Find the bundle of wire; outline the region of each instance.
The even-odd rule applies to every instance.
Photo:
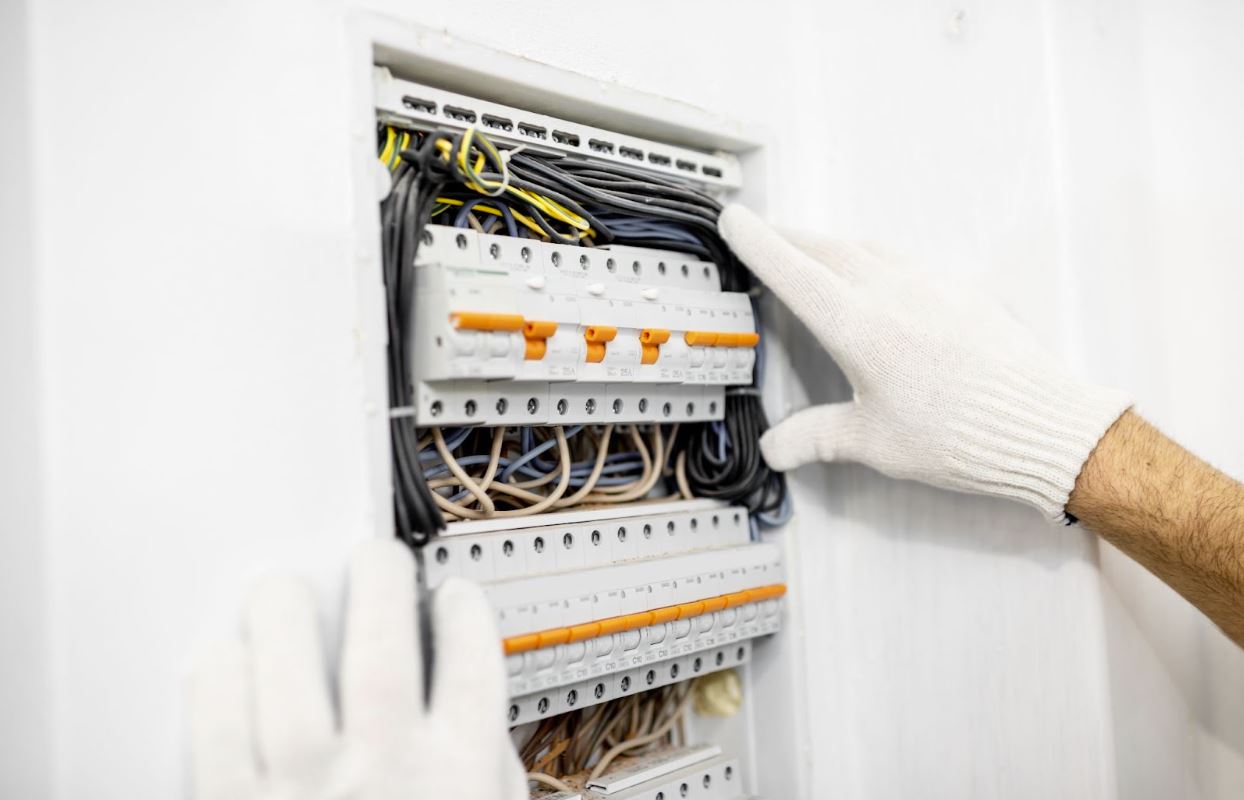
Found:
[[[555,790],[576,793],[603,774],[620,759],[637,756],[685,740],[681,725],[690,705],[693,682],[684,682],[577,710],[541,721],[520,749],[520,757],[531,781]]]
[[[693,496],[684,476],[680,481],[672,449],[678,427],[651,426],[645,431],[639,426],[606,425],[595,428],[554,426],[546,427],[431,429],[422,440],[418,457],[434,501],[446,519],[473,519],[529,515],[581,505],[603,505],[637,501],[647,496],[666,479],[682,486],[684,498]]]
[[[379,159],[392,171],[392,190],[382,204],[384,272],[388,303],[390,396],[395,474],[395,514],[401,537],[418,546],[443,525],[446,514],[457,517],[496,513],[496,502],[478,490],[481,479],[493,486],[496,475],[448,471],[459,483],[454,495],[464,491],[476,501],[467,507],[428,486],[419,457],[422,447],[410,413],[413,397],[407,345],[413,325],[414,260],[424,227],[430,221],[507,235],[588,246],[622,244],[689,253],[716,263],[725,291],[749,291],[750,275],[716,233],[721,206],[715,198],[687,183],[635,167],[515,148],[501,150],[478,130],[418,132],[383,125],[378,128]],[[684,481],[691,494],[745,504],[759,522],[780,522],[787,509],[784,476],[769,470],[759,455],[757,440],[768,426],[755,385],[728,388],[724,422],[686,424],[662,446],[683,467]],[[573,472],[561,472],[566,456],[551,473],[562,493],[549,507],[568,497],[564,492],[573,489]],[[549,497],[536,500],[498,487],[492,493],[526,500],[531,508]],[[598,484],[583,496],[598,495],[608,484]]]

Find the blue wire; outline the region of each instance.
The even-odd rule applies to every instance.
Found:
[[[557,439],[550,439],[526,452],[507,467],[501,475],[501,480],[508,481],[515,471],[535,458],[542,453],[550,449],[557,444]],[[566,432],[567,440],[581,431],[584,426],[580,425],[572,428]]]
[[[446,436],[443,431],[443,437],[446,441],[446,447],[451,452],[459,447],[465,440],[473,429],[471,428],[462,428],[457,431],[452,431]],[[418,454],[419,460],[440,460],[439,452],[436,448],[433,443]]]
[[[477,205],[485,201],[482,197],[465,202],[458,212],[453,225],[460,228],[469,227],[468,216],[470,212]],[[518,233],[516,223],[508,206],[502,203],[491,203],[498,208],[506,225],[507,232],[510,237],[517,237]]]
[[[789,492],[784,496],[779,508],[772,512],[764,512],[756,514],[755,517],[759,524],[765,527],[777,527],[786,524],[790,519],[793,513],[793,506]]]
[[[489,455],[476,455],[472,456],[467,456],[456,459],[458,464],[465,467],[489,463],[491,459]],[[426,478],[435,478],[449,473],[450,469],[447,464],[442,463],[438,465],[426,468],[424,472]]]

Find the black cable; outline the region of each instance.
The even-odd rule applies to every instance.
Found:
[[[381,205],[383,278],[385,283],[388,340],[389,406],[397,414],[390,419],[391,450],[393,459],[393,503],[398,536],[412,546],[420,546],[435,532],[444,528],[444,521],[431,495],[418,460],[418,434],[410,411],[415,401],[407,345],[414,322],[414,260],[431,205],[442,183],[427,169],[432,141],[429,136],[419,148],[402,151],[402,162],[394,173],[393,187]]]

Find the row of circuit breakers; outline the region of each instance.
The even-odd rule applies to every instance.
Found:
[[[717,265],[681,253],[633,247],[588,248],[485,233],[430,223],[418,247],[412,355],[416,423],[421,426],[671,423],[723,419],[726,387],[751,385],[760,337],[749,296],[722,290]],[[453,522],[423,549],[424,579],[431,590],[451,574],[479,581],[494,608],[505,654],[509,701],[504,713],[512,728],[749,663],[754,641],[780,629],[785,588],[783,563],[777,546],[754,541],[746,509],[711,500],[663,500],[598,509],[577,509],[517,518]],[[488,123],[488,135],[503,145],[524,144],[614,160],[636,153],[656,170],[695,176],[708,191],[737,187],[738,167],[734,159],[673,148],[409,82],[376,70],[377,118],[426,130]],[[712,742],[694,742],[622,762],[579,793],[534,789],[543,800],[672,800],[683,797],[730,800],[749,796],[742,762]]]
[[[777,545],[751,542],[746,510],[701,500],[663,503],[661,513],[644,513],[640,508],[612,509],[608,519],[584,510],[555,513],[500,527],[487,521],[452,523],[455,533],[430,544],[425,563],[428,586],[435,587],[448,575],[461,575],[482,583],[495,611],[505,650],[511,703],[506,716],[514,725],[746,663],[752,639],[778,630],[785,578]]]
[[[759,336],[748,295],[722,291],[715,264],[687,259],[685,254],[626,247],[604,249],[552,244],[430,224],[419,247],[413,361],[419,424],[571,424],[601,422],[670,422],[720,419],[724,411],[724,386],[751,384]]]

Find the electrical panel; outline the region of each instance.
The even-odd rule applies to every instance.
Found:
[[[561,800],[697,797],[707,800],[751,797],[757,781],[746,755],[695,734],[700,715],[725,714],[735,729],[748,724],[741,698],[701,709],[700,688],[741,687],[754,651],[783,627],[787,587],[781,549],[759,538],[760,527],[780,524],[789,512],[783,479],[759,461],[754,441],[767,425],[758,399],[764,347],[749,277],[715,232],[723,196],[743,183],[738,161],[729,153],[684,147],[406,80],[379,66],[373,76],[379,162],[392,186],[381,207],[389,322],[389,380],[396,528],[421,554],[422,580],[431,592],[451,575],[479,581],[495,612],[510,698],[503,714],[531,778],[532,797]],[[740,729],[730,739],[735,748],[752,737]]]

